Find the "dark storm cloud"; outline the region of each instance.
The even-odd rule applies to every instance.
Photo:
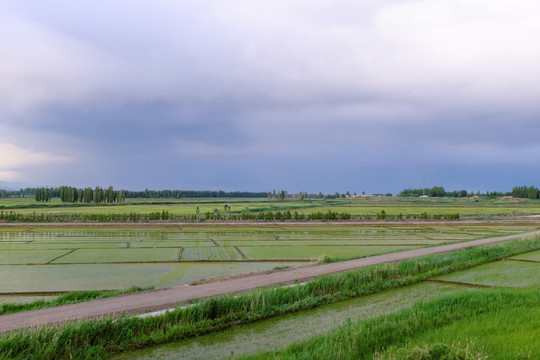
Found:
[[[117,1],[77,2],[56,0],[52,2],[21,1],[0,5],[0,145],[4,144],[4,162],[0,161],[0,179],[38,184],[108,184],[136,188],[159,187],[251,189],[286,188],[295,191],[398,191],[402,187],[414,186],[423,171],[440,185],[487,188],[523,182],[540,174],[530,164],[540,160],[540,142],[535,138],[539,130],[540,52],[538,42],[540,5],[533,1],[468,2],[464,1],[383,1],[369,4],[346,0],[310,2],[296,1],[217,1],[173,2]]]
[[[142,102],[138,101],[115,105],[75,107],[66,108],[56,107],[41,109],[39,117],[29,121],[25,126],[58,134],[63,134],[70,137],[80,137],[90,142],[105,144],[127,145],[136,143],[163,146],[170,146],[171,142],[181,139],[205,139],[212,142],[221,141],[227,138],[235,138],[242,135],[231,118],[236,111],[229,103],[217,101],[200,104],[182,104],[159,101],[149,102]]]

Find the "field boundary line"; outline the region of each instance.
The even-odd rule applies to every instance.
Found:
[[[532,263],[540,264],[540,260],[521,259],[510,258],[504,259],[507,261],[523,262]]]
[[[247,256],[240,250],[238,246],[234,246],[233,248],[240,254],[243,260],[249,260]]]
[[[481,284],[471,283],[465,282],[451,281],[435,279],[429,279],[428,282],[432,282],[446,284],[456,285],[472,287],[477,288],[495,288],[496,286]]]
[[[182,261],[183,251],[184,253],[184,247],[179,247],[179,253],[177,257],[177,261],[180,262]]]
[[[52,264],[52,262],[57,260],[74,252],[80,249],[78,248],[74,248],[76,249],[71,249],[71,250],[61,255],[54,258],[46,263],[47,264]]]

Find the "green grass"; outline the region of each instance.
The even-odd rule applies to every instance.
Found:
[[[450,324],[413,338],[409,340],[405,346],[399,347],[392,347],[374,359],[419,359],[423,358],[410,356],[427,352],[433,354],[436,347],[444,349],[460,343],[461,353],[467,348],[469,355],[481,354],[486,357],[493,360],[520,359],[536,359],[540,358],[540,306],[527,307],[516,303],[516,307],[506,308],[485,314],[478,314],[455,321]],[[469,357],[475,360],[480,357]]]
[[[279,288],[264,288],[234,296],[226,296],[201,300],[194,306],[176,310],[153,318],[136,318],[122,317],[115,319],[90,320],[57,328],[43,328],[32,331],[17,331],[0,338],[0,357],[6,358],[27,359],[67,359],[72,357],[81,359],[102,358],[120,350],[176,341],[216,331],[240,324],[314,307],[333,302],[420,282],[427,278],[436,276],[540,248],[540,238],[520,239],[505,243],[463,250],[441,255],[435,255],[403,261],[396,264],[383,264],[345,273],[318,277],[302,286]],[[382,323],[391,325],[390,331],[386,328],[382,334],[392,334],[395,329],[397,336],[415,326],[426,325],[426,329],[437,322],[406,325],[393,320]],[[521,303],[528,305],[540,303],[540,295],[537,291],[520,298]],[[500,301],[491,299],[481,303],[490,309],[500,305]],[[428,308],[424,319],[429,320],[430,311],[440,308],[440,303]],[[445,318],[460,315],[459,311],[443,311]],[[387,336],[371,341],[377,344],[387,341]],[[474,312],[476,307],[466,307],[464,311]],[[334,358],[342,353],[331,350]],[[311,355],[320,353],[317,347]],[[507,293],[511,299],[515,293]],[[311,344],[305,348],[311,350]],[[483,298],[472,298],[479,301]]]
[[[466,346],[451,346],[460,340],[462,345],[469,340],[477,350],[471,350],[471,357],[456,357],[456,359],[482,359],[473,355],[478,351],[483,352],[482,343],[486,346],[485,350],[493,359],[519,359],[520,354],[531,354],[530,359],[538,358],[540,354],[537,337],[540,332],[539,317],[531,321],[530,314],[540,314],[540,288],[524,290],[513,290],[505,289],[480,291],[455,295],[415,305],[411,308],[371,320],[347,323],[340,328],[322,336],[315,337],[309,341],[292,345],[282,352],[261,354],[252,358],[259,359],[373,359],[407,359],[402,352],[398,358],[391,356],[394,349],[409,348],[413,338],[419,344],[426,342],[433,353],[425,357],[410,357],[410,359],[443,359]],[[396,347],[390,349],[390,353],[374,357],[375,354],[384,352],[388,347]],[[525,335],[521,341],[511,342],[521,335]],[[504,336],[506,329],[511,333],[508,339]],[[434,342],[440,343],[442,338],[442,344],[435,346]],[[475,336],[472,342],[468,335]],[[498,342],[497,346],[487,347]]]
[[[57,198],[46,204],[38,204],[32,199],[25,198],[17,199],[0,199],[0,210],[8,211],[12,210],[22,214],[90,214],[126,214],[130,213],[143,214],[166,211],[175,216],[195,215],[196,205],[200,206],[200,214],[213,213],[215,208],[222,213],[225,202],[231,206],[231,214],[238,214],[244,212],[246,207],[251,211],[297,211],[306,215],[316,212],[346,212],[356,216],[368,216],[373,217],[383,210],[389,215],[417,216],[424,212],[430,215],[450,213],[458,213],[463,216],[474,217],[511,216],[515,214],[540,214],[540,201],[524,199],[517,202],[503,201],[499,199],[443,198],[420,199],[416,198],[380,198],[358,199],[316,200],[297,201],[293,200],[281,201],[270,201],[263,199],[184,199],[178,200],[164,199],[128,199],[124,204],[62,204]]]

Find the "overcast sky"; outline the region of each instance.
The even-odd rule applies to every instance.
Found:
[[[77,0],[0,0],[0,187],[37,186],[109,186],[130,189],[213,189],[266,191],[274,189],[315,192],[396,192],[409,187],[421,187],[424,172],[427,186],[441,185],[448,189],[487,190],[509,190],[516,185],[540,185],[540,2],[535,0],[375,0],[371,1],[335,0],[151,0]]]

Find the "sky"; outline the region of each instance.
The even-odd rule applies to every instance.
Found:
[[[533,0],[356,0],[106,0],[76,0],[0,0],[0,189],[33,186],[110,186],[131,190],[168,189],[267,191],[285,189],[291,192],[397,193],[405,188],[422,188],[424,173],[426,186],[444,186],[447,190],[506,191],[517,185],[540,185],[540,2]]]

